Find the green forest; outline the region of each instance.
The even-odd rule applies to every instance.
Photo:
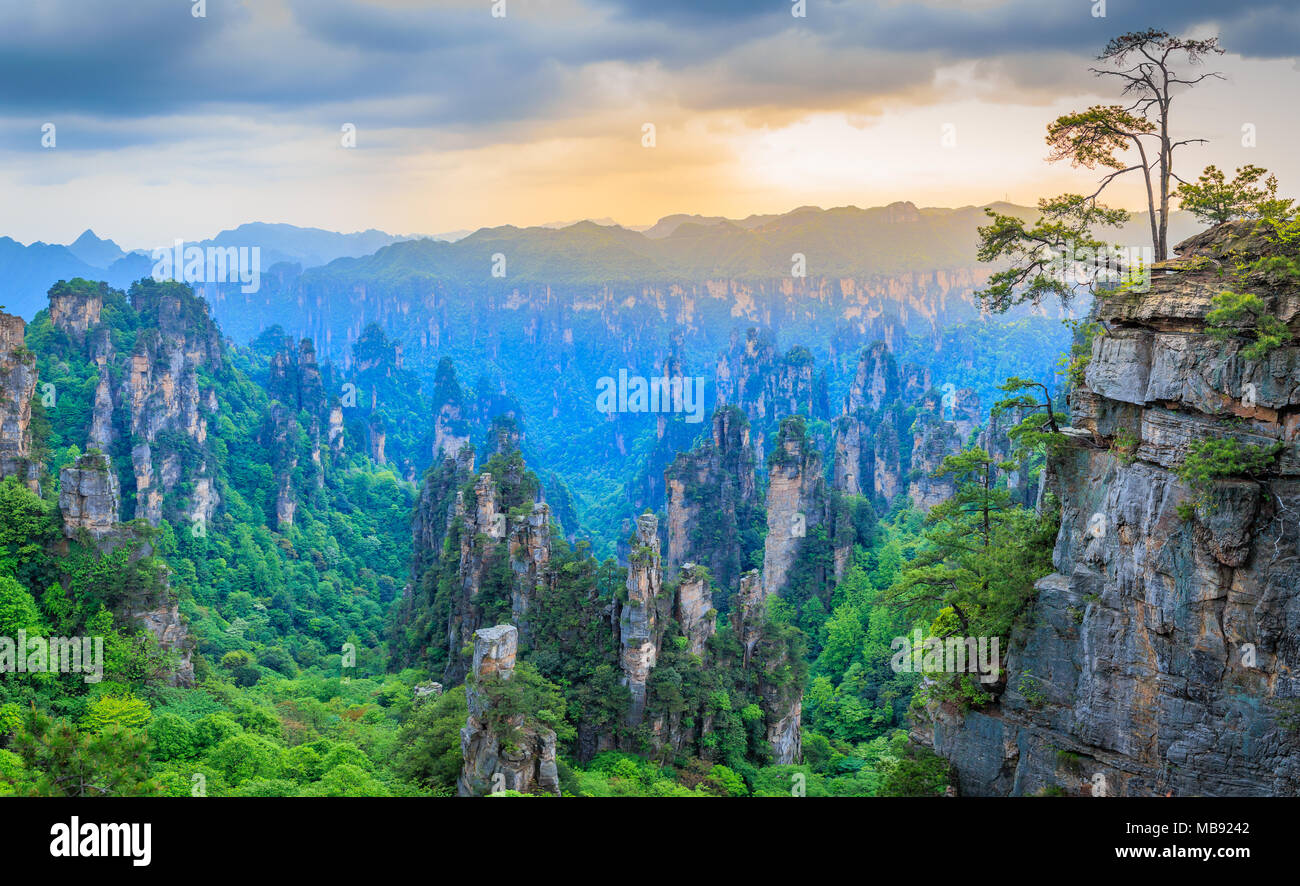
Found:
[[[537,600],[509,704],[556,732],[561,786],[565,796],[935,795],[947,789],[946,764],[906,740],[908,709],[932,697],[978,705],[980,691],[966,680],[921,686],[921,675],[891,670],[891,640],[915,630],[942,637],[959,618],[965,633],[1009,636],[1049,558],[1054,518],[1010,502],[1003,474],[1011,469],[974,446],[945,460],[940,471],[957,479],[959,494],[924,517],[903,495],[887,504],[836,493],[840,543],[852,542],[843,580],[827,579],[827,530],[818,526],[800,546],[786,593],[768,600],[755,667],[744,667],[729,592],[707,580],[720,621],[704,656],[692,655],[679,625],[668,622],[648,688],[648,710],[711,724],[688,749],[668,752],[622,722],[628,689],[620,685],[615,644],[601,613],[625,590],[627,567],[595,555],[574,529],[564,485],[539,478],[510,443],[509,407],[494,421],[465,422],[486,458],[479,472],[457,474],[451,460],[428,466],[419,485],[366,452],[380,402],[394,453],[428,446],[430,401],[474,401],[444,365],[433,396],[397,365],[377,326],[354,345],[358,402],[343,409],[347,447],[321,461],[314,405],[293,394],[293,342],[272,329],[244,348],[223,342],[195,373],[212,412],[203,441],[164,429],[153,441],[210,476],[220,503],[210,521],[190,520],[183,506],[195,483],[187,470],[167,494],[157,526],[130,515],[136,484],[131,455],[144,439],[125,405],[117,404],[107,451],[87,445],[101,373],[119,383],[130,361],[96,358],[96,346],[57,327],[47,309],[26,330],[27,353],[48,396],[32,400],[32,459],[41,466],[39,494],[15,476],[0,483],[0,636],[104,636],[103,679],[87,683],[81,674],[8,674],[0,687],[0,791],[22,795],[158,794],[180,796],[445,796],[455,794],[467,708],[464,685],[432,688],[446,667],[447,650],[425,640],[445,629],[463,527],[453,520],[441,551],[425,552],[420,586],[404,597],[414,558],[411,523],[420,490],[473,497],[477,477],[490,472],[506,509],[520,510],[543,494],[555,509],[547,584]],[[179,284],[141,281],[128,293],[76,279],[51,294],[103,300],[97,336],[114,354],[149,353],[156,340],[218,336],[203,302]],[[97,464],[107,456],[122,494],[121,533],[113,546],[62,531],[59,471]],[[775,766],[763,734],[760,684],[803,699],[802,763]],[[192,640],[192,685],[175,685],[177,657],[129,618],[131,600],[174,602]],[[510,619],[508,563],[484,549],[486,577],[478,599],[484,626]],[[292,525],[277,525],[276,487],[282,477],[297,493]],[[612,731],[616,746],[581,759],[579,732]],[[178,322],[149,310],[167,297],[181,306]],[[760,563],[764,529],[759,521],[746,544]],[[339,389],[341,374],[325,364],[323,389]]]

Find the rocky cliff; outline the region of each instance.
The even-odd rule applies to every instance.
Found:
[[[434,593],[441,569],[451,573],[454,564],[453,593],[446,627],[447,657],[443,681],[453,684],[464,679],[469,667],[468,645],[475,630],[494,619],[507,616],[518,625],[522,640],[528,641],[530,628],[529,609],[540,585],[548,580],[547,566],[551,556],[552,526],[549,505],[536,501],[519,502],[524,483],[522,462],[516,455],[499,478],[486,470],[479,473],[468,491],[473,463],[472,449],[463,447],[456,459],[445,458],[442,470],[427,477],[414,525],[417,560],[413,587],[425,594]],[[449,537],[454,549],[443,555],[441,539]]]
[[[1048,486],[1061,500],[1062,521],[1054,552],[1055,572],[1041,580],[1027,627],[1015,634],[1006,664],[1006,689],[996,703],[977,710],[934,709],[915,724],[914,736],[952,761],[963,794],[1031,794],[1048,791],[1098,795],[1295,795],[1300,792],[1300,740],[1294,727],[1300,660],[1300,456],[1300,350],[1289,337],[1263,354],[1247,354],[1253,322],[1229,337],[1208,335],[1206,319],[1215,296],[1229,288],[1260,294],[1269,315],[1294,329],[1300,314],[1300,291],[1252,261],[1286,251],[1242,224],[1221,226],[1178,245],[1179,257],[1155,268],[1149,292],[1115,292],[1100,299],[1095,312],[1107,329],[1094,340],[1083,386],[1071,396],[1072,424],[1060,453],[1049,461]],[[1188,460],[1218,452],[1208,470],[1188,472]],[[1264,454],[1253,466],[1243,453]]]
[[[73,539],[83,530],[95,541],[100,541],[112,535],[118,530],[120,498],[117,479],[108,456],[98,452],[92,452],[79,457],[75,465],[63,468],[60,472],[59,508],[62,515],[65,535]]]

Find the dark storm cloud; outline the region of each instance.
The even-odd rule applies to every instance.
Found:
[[[1015,87],[1038,88],[1044,71],[1013,59],[1032,52],[1079,56],[1074,82],[1081,82],[1087,62],[1113,34],[1155,25],[1177,33],[1214,20],[1229,51],[1249,56],[1292,56],[1300,37],[1300,13],[1292,0],[1225,3],[1219,0],[1137,4],[1110,0],[1104,20],[1091,17],[1092,0],[1018,0],[980,8],[958,5],[807,0],[807,18],[791,18],[789,0],[586,0],[586,7],[511,0],[507,19],[492,19],[488,5],[456,8],[378,5],[357,0],[283,0],[282,4],[247,6],[235,0],[207,0],[207,17],[194,19],[189,0],[44,0],[0,8],[0,117],[25,122],[67,113],[116,120],[231,111],[259,118],[336,121],[341,109],[376,126],[445,126],[469,128],[548,118],[589,108],[584,68],[610,62],[651,67],[672,90],[666,97],[688,109],[847,103],[929,82],[936,67],[966,61],[995,63]],[[157,129],[140,127],[139,142],[157,137]]]
[[[1230,51],[1250,57],[1291,57],[1299,51],[1294,36],[1300,23],[1300,8],[1294,0],[1143,0],[1108,0],[1104,19],[1092,17],[1093,0],[1012,0],[1003,3],[974,5],[951,2],[870,2],[866,0],[807,0],[805,18],[791,18],[792,0],[601,0],[602,5],[617,11],[621,17],[638,21],[657,20],[713,28],[721,35],[740,22],[751,26],[760,22],[771,28],[785,28],[793,22],[844,43],[903,51],[944,51],[963,57],[981,57],[1015,51],[1054,49],[1094,55],[1101,48],[1096,39],[1132,30],[1158,28],[1174,33],[1211,21],[1219,23]]]
[[[485,16],[481,10],[453,9],[448,10],[368,6],[349,0],[293,0],[291,7],[297,24],[310,35],[333,45],[350,47],[364,52],[387,53],[419,53],[481,44],[500,35],[499,23]]]

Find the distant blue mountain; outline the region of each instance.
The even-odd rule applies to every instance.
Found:
[[[25,245],[9,237],[0,237],[0,306],[29,319],[47,304],[47,290],[58,281],[78,277],[105,281],[117,288],[125,289],[134,281],[152,273],[151,249],[127,252],[112,240],[100,238],[88,229],[67,246],[40,242]],[[349,234],[285,224],[247,223],[196,244],[201,246],[260,247],[262,272],[279,263],[297,265],[303,269],[325,265],[338,258],[360,258],[406,238],[373,229]],[[172,243],[158,243],[159,248]]]
[[[39,310],[48,304],[46,293],[51,285],[61,279],[70,279],[75,277],[102,278],[105,272],[81,260],[65,246],[45,244],[39,241],[26,246],[8,237],[0,237],[0,303],[6,311],[17,314],[29,319]]]
[[[94,267],[107,268],[127,254],[113,241],[97,237],[92,230],[87,229],[71,244],[66,247],[76,258]]]

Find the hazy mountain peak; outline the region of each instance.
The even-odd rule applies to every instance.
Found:
[[[112,240],[99,238],[89,227],[72,243],[66,247],[75,257],[89,265],[101,268],[105,268],[124,256],[125,252]]]

